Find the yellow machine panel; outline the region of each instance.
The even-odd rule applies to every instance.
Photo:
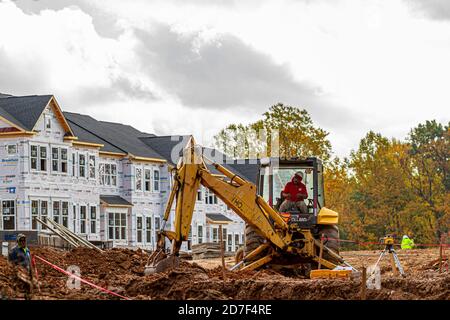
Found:
[[[329,225],[338,224],[338,213],[330,209],[324,207],[319,211],[317,219],[317,223],[323,225]]]

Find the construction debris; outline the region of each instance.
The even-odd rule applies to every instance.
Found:
[[[82,246],[80,247],[85,247],[89,248],[94,249],[100,252],[104,252],[102,250],[91,243],[85,239],[79,236],[64,226],[50,219],[46,220],[46,222],[38,218],[36,218],[37,221],[46,227],[52,232],[57,235],[62,239],[69,243],[71,245],[76,248]]]
[[[212,243],[208,242],[210,243],[205,243],[193,245],[192,247],[193,259],[195,260],[200,259],[204,259],[217,258],[221,256],[221,248],[220,243]]]

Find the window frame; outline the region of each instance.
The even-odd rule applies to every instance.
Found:
[[[83,234],[87,234],[87,205],[80,205],[80,224],[79,233],[85,235]],[[83,215],[83,207],[84,209],[84,218]],[[84,232],[83,230],[84,228]]]
[[[90,223],[89,224],[89,228],[90,234],[97,234],[97,206],[93,205],[95,206],[89,206],[89,215],[90,213],[89,219]]]
[[[95,155],[90,154],[89,156],[88,154],[88,175],[89,179],[91,179],[95,180],[96,178],[96,159]],[[93,160],[93,165],[91,162],[92,158]],[[90,174],[94,173],[93,174],[93,175]]]
[[[160,192],[160,173],[159,169],[153,169],[153,184],[152,188],[153,192],[158,193]],[[156,173],[158,177],[157,179],[156,177]],[[156,187],[157,185],[157,189]]]
[[[135,190],[138,191],[142,191],[142,168],[136,166],[135,169]],[[138,173],[139,171],[139,175],[138,177]]]
[[[86,154],[82,153],[79,153],[78,156],[78,177],[85,178],[87,178],[86,169]],[[81,160],[83,157],[83,161],[84,163],[83,165]],[[83,172],[83,175],[80,173]]]
[[[149,168],[144,168],[144,191],[147,192],[151,192],[152,190],[152,170]],[[148,174],[148,179],[147,176],[147,172]]]
[[[142,215],[137,215],[136,218],[136,243],[142,244],[144,242],[143,239],[144,226],[143,223],[144,219]],[[139,221],[140,219],[140,223]],[[140,241],[139,239],[140,237]]]
[[[1,209],[0,213],[1,217],[1,230],[16,230],[17,228],[17,204],[15,199],[2,199],[1,202]],[[5,226],[5,216],[9,218],[9,221],[12,216],[13,222],[13,228],[10,228],[6,229]],[[5,214],[5,203],[9,203],[8,204],[12,203],[13,205],[12,207],[10,206],[6,207],[10,210],[7,211],[10,211],[13,207],[13,213],[7,212],[9,213]]]

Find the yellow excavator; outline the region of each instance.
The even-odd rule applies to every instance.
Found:
[[[245,248],[243,256],[232,269],[237,270],[252,270],[264,267],[298,270],[305,270],[306,274],[320,266],[330,270],[341,264],[349,266],[338,253],[338,213],[324,207],[323,168],[319,158],[293,159],[265,158],[259,161],[259,172],[256,185],[233,172],[224,166],[214,162],[203,155],[203,148],[197,145],[191,136],[173,173],[173,184],[163,219],[162,228],[158,235],[157,248],[151,255],[146,265],[145,274],[162,272],[179,265],[179,253],[182,242],[188,239],[198,188],[202,185],[211,191],[246,222]],[[287,212],[277,212],[282,200],[273,197],[280,195],[285,184],[298,170],[304,173],[304,182],[310,195],[306,201],[308,212],[293,211]],[[175,201],[174,231],[164,229]],[[166,252],[166,238],[171,241],[172,247],[170,253]],[[213,174],[208,166],[218,171],[221,174]]]

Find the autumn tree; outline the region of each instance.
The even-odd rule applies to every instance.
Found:
[[[409,143],[408,153],[408,157],[402,164],[402,169],[408,180],[409,186],[416,196],[416,207],[421,207],[421,216],[430,216],[426,223],[433,229],[435,236],[434,240],[438,240],[441,234],[449,231],[450,209],[450,199],[449,195],[450,185],[449,169],[450,147],[450,129],[449,125],[445,126],[433,120],[419,125],[411,130],[407,139]]]
[[[216,147],[232,157],[239,158],[249,158],[253,154],[257,154],[264,150],[269,154],[274,154],[284,157],[299,157],[316,156],[321,158],[325,161],[330,160],[331,150],[331,142],[327,139],[328,133],[322,129],[315,126],[310,116],[306,110],[278,103],[270,108],[267,112],[263,113],[263,118],[255,122],[248,125],[236,124],[231,124],[217,134],[214,138],[214,143]],[[274,153],[272,152],[273,142],[279,142],[279,151]]]

